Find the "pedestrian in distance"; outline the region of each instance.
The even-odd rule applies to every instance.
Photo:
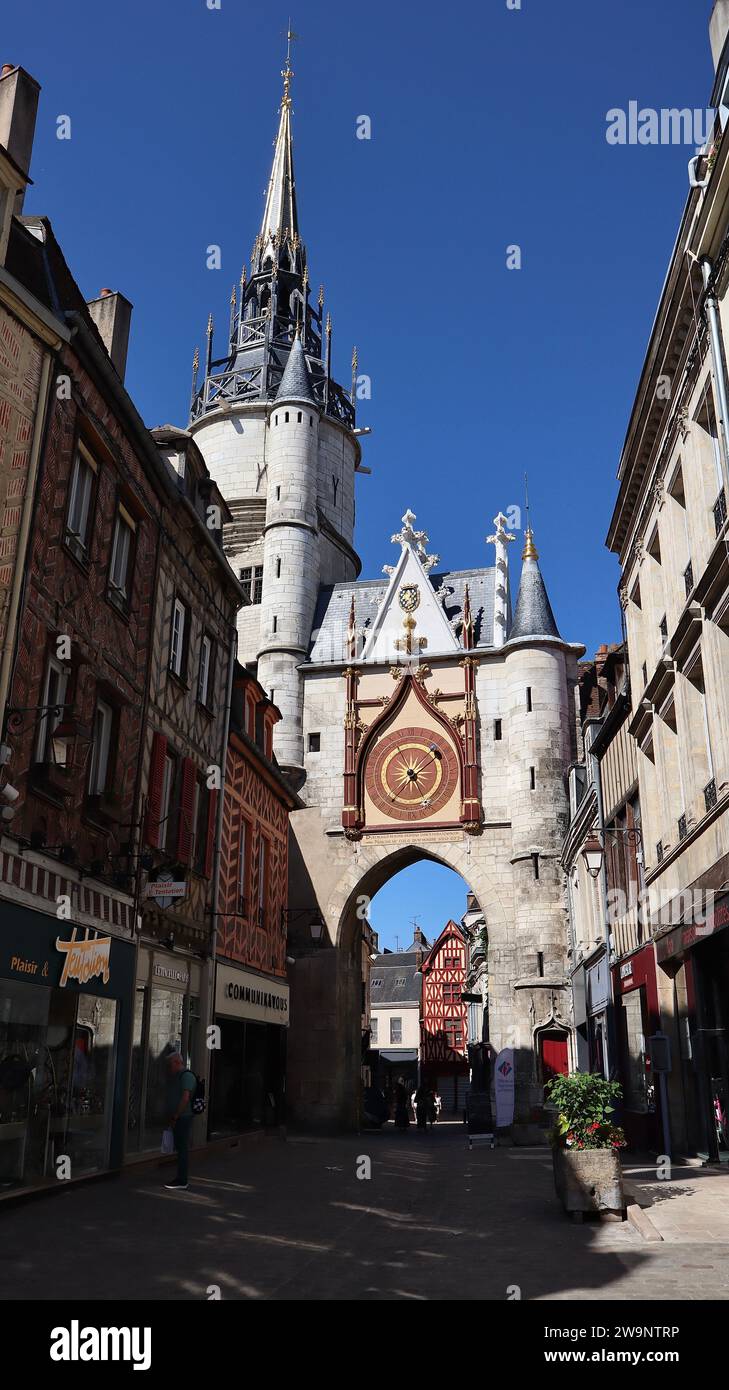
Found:
[[[172,1052],[168,1058],[168,1066],[172,1083],[172,1113],[169,1120],[169,1125],[173,1131],[175,1151],[177,1155],[177,1171],[175,1179],[164,1185],[167,1190],[187,1190],[189,1171],[189,1148],[193,1118],[192,1101],[197,1089],[197,1079],[194,1073],[185,1067],[184,1059],[179,1052]]]
[[[403,1129],[408,1127],[410,1122],[408,1111],[408,1094],[403,1080],[401,1077],[398,1081],[395,1092],[395,1126]]]
[[[421,1083],[416,1092],[416,1096],[415,1105],[417,1117],[417,1125],[418,1129],[425,1129],[427,1124],[430,1092],[428,1087]]]

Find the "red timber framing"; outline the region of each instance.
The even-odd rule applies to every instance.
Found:
[[[421,1016],[421,1061],[424,1079],[431,1085],[436,1085],[438,1076],[457,1075],[468,1076],[467,1049],[467,1004],[461,999],[466,987],[467,959],[467,945],[460,927],[452,919],[446,925],[422,965],[423,989]]]

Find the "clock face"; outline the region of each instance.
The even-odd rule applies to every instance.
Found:
[[[380,740],[368,762],[365,780],[366,789],[377,808],[391,818],[403,821],[423,820],[433,816],[447,803],[458,785],[459,770],[455,751],[440,734],[422,728],[413,727],[390,731]]]

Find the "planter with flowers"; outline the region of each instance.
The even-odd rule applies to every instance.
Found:
[[[620,1153],[626,1142],[622,1130],[613,1124],[612,1115],[622,1090],[617,1082],[611,1082],[598,1075],[576,1072],[567,1075],[554,1077],[548,1085],[549,1104],[557,1108],[557,1116],[552,1135],[554,1174],[557,1194],[565,1209],[579,1220],[584,1212],[610,1211],[623,1214],[625,1209]]]

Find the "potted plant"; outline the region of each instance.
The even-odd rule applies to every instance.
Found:
[[[580,1220],[584,1212],[607,1211],[623,1213],[625,1208],[620,1153],[626,1142],[622,1130],[613,1124],[612,1115],[622,1092],[619,1084],[597,1075],[577,1071],[567,1075],[556,1076],[548,1084],[549,1103],[557,1109],[557,1118],[551,1135],[556,1192],[565,1209]]]

